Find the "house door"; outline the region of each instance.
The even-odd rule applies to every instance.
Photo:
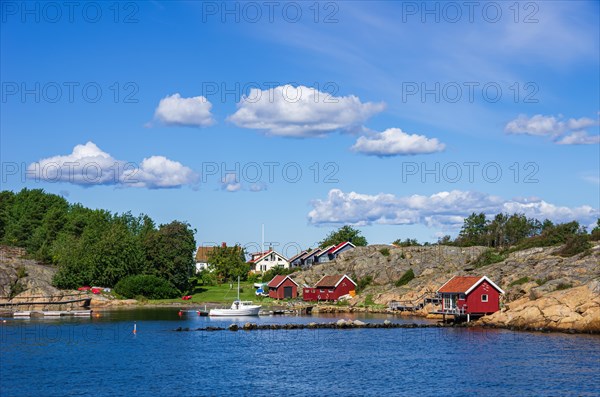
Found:
[[[292,298],[292,287],[290,286],[284,286],[284,297],[285,299],[290,298]]]
[[[454,295],[444,295],[444,310],[446,311],[455,309],[456,303]]]

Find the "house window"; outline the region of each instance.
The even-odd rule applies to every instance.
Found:
[[[466,296],[464,293],[460,293],[462,294],[459,294],[459,299],[461,300],[465,300]]]
[[[481,294],[481,301],[484,302],[488,302],[488,296],[487,294],[483,294],[482,296]]]
[[[322,289],[319,290],[320,293],[324,293],[324,290]]]
[[[329,293],[333,293],[335,291],[333,289],[329,289],[328,291]]]

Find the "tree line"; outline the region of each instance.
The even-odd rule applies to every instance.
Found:
[[[63,197],[47,193],[40,189],[24,189],[17,193],[6,191],[0,192],[0,243],[25,248],[30,256],[37,260],[57,266],[58,270],[53,279],[55,287],[68,289],[88,285],[112,287],[128,276],[143,275],[153,276],[163,280],[180,292],[186,291],[189,286],[189,279],[194,270],[194,255],[196,247],[194,233],[189,224],[179,221],[158,225],[147,215],[134,216],[130,212],[118,214],[104,210],[87,208],[79,204],[70,204]]]

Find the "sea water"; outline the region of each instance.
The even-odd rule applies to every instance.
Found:
[[[375,322],[428,322],[422,319],[409,319],[383,315],[354,314],[299,316],[262,316],[258,318],[206,318],[186,310],[180,317],[178,308],[144,308],[95,312],[92,318],[16,319],[0,319],[0,396],[320,396],[460,396],[465,395],[518,396],[600,396],[600,336],[523,332],[470,328],[370,329],[321,329],[242,331],[204,331],[174,332],[179,327],[194,329],[209,326],[227,327],[231,323],[242,325],[247,321],[262,323],[333,322],[341,318]]]

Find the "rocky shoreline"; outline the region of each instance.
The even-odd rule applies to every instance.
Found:
[[[596,244],[589,252],[566,258],[557,255],[558,247],[536,248],[511,253],[505,260],[479,268],[473,267],[473,260],[484,250],[483,246],[466,248],[441,246],[425,247],[404,247],[374,246],[360,247],[342,254],[336,261],[316,266],[305,272],[296,273],[292,276],[300,283],[314,284],[323,274],[343,273],[360,278],[371,277],[372,281],[359,295],[343,305],[316,305],[312,313],[378,313],[406,317],[413,316],[438,319],[438,315],[429,314],[433,308],[429,304],[415,312],[395,312],[385,308],[391,300],[412,300],[426,292],[435,291],[453,275],[486,275],[496,281],[506,292],[501,310],[468,325],[473,326],[519,330],[548,331],[600,334],[600,244]],[[13,298],[0,299],[0,303],[31,301],[49,297],[60,300],[77,295],[91,298],[92,309],[103,309],[154,306],[181,306],[198,305],[185,302],[159,305],[130,299],[121,300],[110,297],[56,289],[50,284],[55,268],[25,258],[23,249],[0,246],[0,296]],[[407,269],[413,269],[415,278],[402,287],[394,286],[395,282]],[[381,252],[382,248],[387,248],[389,253],[385,256]],[[365,304],[368,297],[376,306]]]

